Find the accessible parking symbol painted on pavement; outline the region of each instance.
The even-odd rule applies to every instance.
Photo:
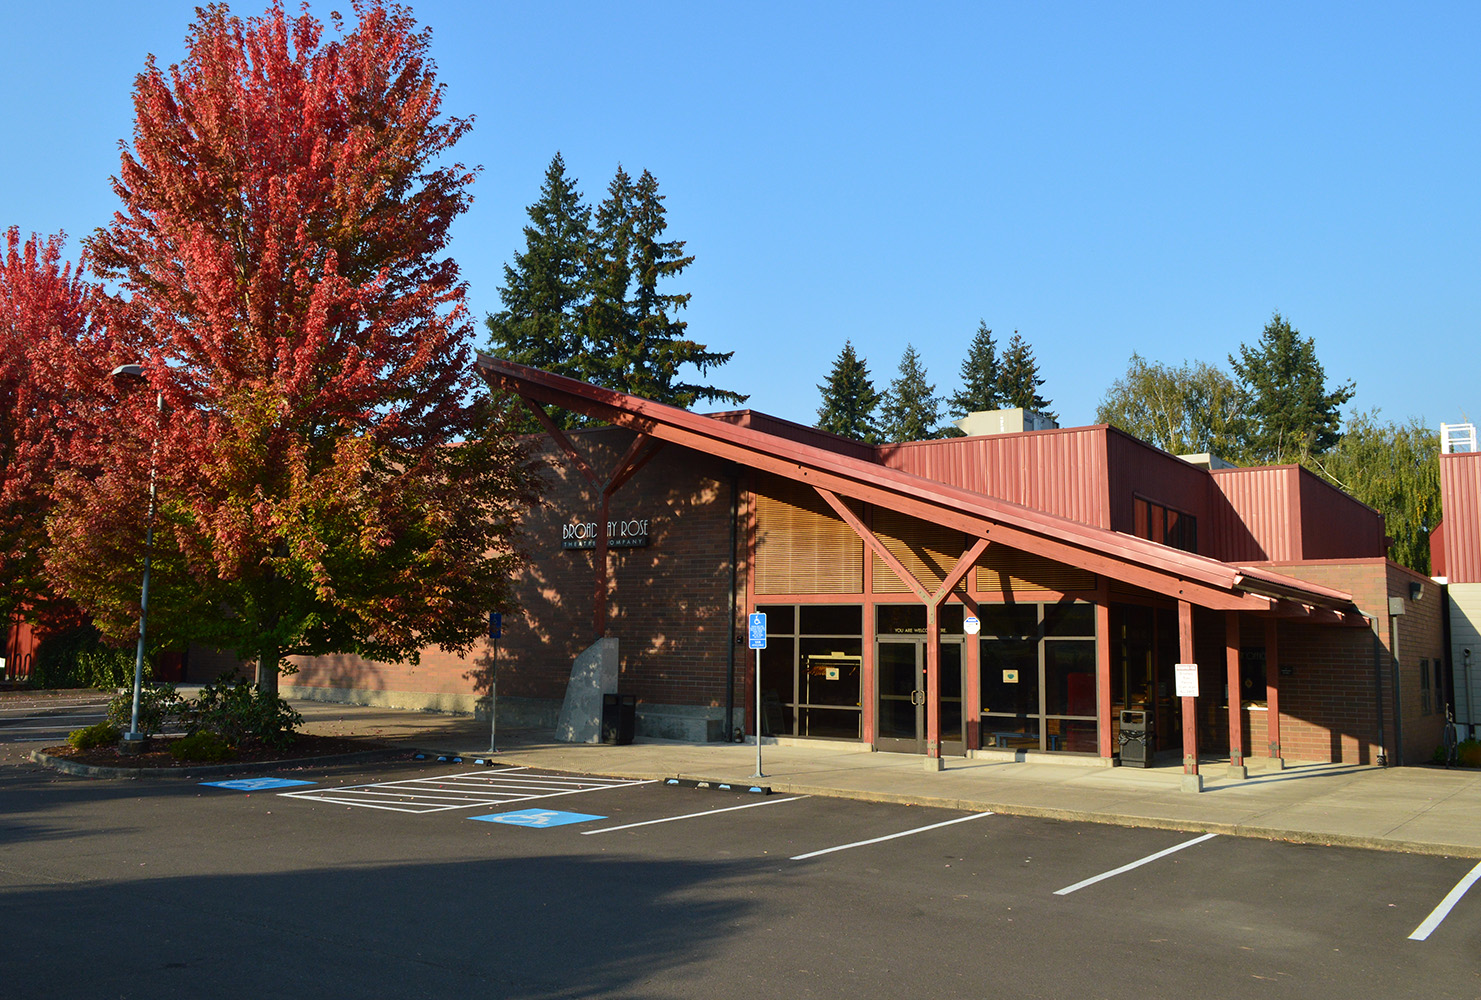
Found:
[[[536,828],[547,828],[595,820],[605,819],[605,816],[558,811],[534,809],[527,809],[517,811],[469,817],[473,820]]]
[[[201,782],[202,785],[245,791],[255,791],[314,784],[314,782],[302,780],[266,777],[267,778],[249,778],[210,782]]]

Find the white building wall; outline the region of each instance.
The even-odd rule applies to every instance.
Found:
[[[1481,583],[1449,584],[1451,643],[1451,651],[1454,674],[1453,680],[1456,706],[1456,721],[1464,738],[1469,731],[1471,735],[1481,736]]]

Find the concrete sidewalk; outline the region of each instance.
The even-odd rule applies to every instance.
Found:
[[[894,802],[1117,825],[1161,828],[1441,855],[1481,858],[1481,771],[1420,767],[1392,768],[1322,764],[1292,765],[1281,771],[1253,771],[1246,780],[1225,779],[1223,765],[1208,766],[1203,793],[1183,792],[1181,766],[1145,769],[949,758],[944,771],[927,772],[919,756],[840,748],[840,744],[762,745],[763,779],[756,779],[756,745],[644,741],[624,746],[555,743],[548,731],[500,731],[499,752],[489,755],[489,723],[464,716],[296,701],[307,732],[374,736],[411,749],[577,773],[660,779],[679,777],[748,786],[759,783],[777,792]]]

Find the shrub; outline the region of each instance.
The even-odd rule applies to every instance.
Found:
[[[120,650],[105,645],[96,629],[87,625],[46,637],[38,645],[27,684],[34,689],[60,689],[85,687],[108,689],[132,684],[136,659],[135,649]],[[150,675],[150,663],[146,660],[143,671],[146,681]]]
[[[165,683],[141,687],[139,706],[138,729],[145,737],[155,735],[181,716],[186,704],[173,685]],[[132,726],[132,683],[127,687],[123,688],[109,701],[107,709],[108,720],[121,728]]]
[[[1481,741],[1475,740],[1468,740],[1458,743],[1458,759],[1461,766],[1473,768],[1481,768]]]
[[[276,693],[259,691],[247,680],[236,676],[202,687],[199,697],[189,707],[187,718],[191,732],[210,731],[232,746],[255,742],[280,749],[292,742],[294,731],[303,721],[302,716],[292,708]]]
[[[110,722],[104,721],[87,727],[72,731],[67,738],[68,743],[78,749],[84,750],[117,743],[121,737],[121,731]]]
[[[231,746],[216,734],[208,730],[201,730],[193,734],[174,741],[169,748],[171,754],[175,759],[183,761],[224,761],[233,756],[234,752]]]

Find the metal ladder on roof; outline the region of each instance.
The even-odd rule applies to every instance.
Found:
[[[1448,424],[1442,423],[1440,427],[1441,434],[1442,454],[1461,453],[1468,453],[1478,451],[1476,426],[1471,423]]]

